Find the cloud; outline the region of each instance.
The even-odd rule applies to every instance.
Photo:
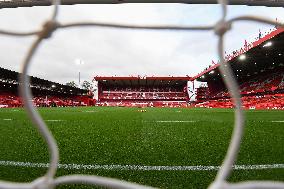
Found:
[[[193,76],[210,64],[212,59],[216,60],[216,37],[214,32],[144,31],[95,28],[90,27],[56,31],[50,39],[44,41],[33,60],[30,73],[35,76],[62,83],[74,80],[78,82],[78,73],[81,72],[82,80],[91,80],[94,75],[118,75],[122,76],[133,75],[157,75],[161,76],[168,75],[182,76],[189,75]],[[121,5],[85,5],[63,6],[60,10],[58,20],[63,23],[68,23],[81,20],[132,24],[162,24],[191,25],[214,24],[220,17],[220,8],[216,5],[193,5],[171,4],[123,4]],[[0,13],[0,28],[21,31],[37,30],[51,14],[51,7],[34,7],[32,8],[2,9]],[[19,71],[21,62],[34,38],[13,38],[0,35],[0,58],[1,62],[0,66],[14,70]],[[270,27],[263,25],[247,23],[238,23],[233,25],[233,31],[227,34],[226,48],[228,52],[240,47],[245,39],[252,39],[257,36],[259,29],[266,30]],[[283,9],[278,8],[231,6],[229,12],[229,18],[244,14],[268,15],[273,19],[277,17],[281,20],[284,16]],[[86,63],[80,66],[74,64],[78,57]]]

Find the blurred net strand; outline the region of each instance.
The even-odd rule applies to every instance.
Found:
[[[65,28],[80,27],[91,27],[91,26],[104,28],[125,29],[131,29],[152,30],[174,30],[179,31],[198,30],[203,30],[205,31],[210,30],[214,30],[215,26],[216,25],[208,26],[185,26],[165,25],[161,26],[139,25],[130,25],[118,24],[110,23],[90,22],[73,22],[75,23],[70,23],[64,24],[56,23],[55,25],[55,29]],[[239,17],[233,18],[228,20],[227,23],[228,23],[232,24],[233,22],[240,21],[252,21],[257,22],[274,25],[282,26],[281,24],[277,23],[274,21],[268,19],[252,16],[241,16]],[[17,32],[4,30],[0,30],[0,34],[14,36],[22,37],[38,35],[44,30],[33,31],[29,32]]]
[[[24,32],[13,32],[0,30],[0,34],[15,36],[38,36],[31,46],[22,65],[22,70],[20,76],[20,92],[24,102],[26,110],[29,116],[48,146],[50,157],[50,165],[46,174],[30,183],[20,183],[0,181],[0,189],[52,189],[59,185],[63,184],[80,183],[84,184],[95,185],[112,188],[140,189],[152,188],[115,179],[96,176],[82,175],[70,175],[54,178],[57,170],[57,165],[59,161],[59,154],[57,144],[53,136],[31,101],[32,97],[32,93],[29,86],[30,82],[30,78],[27,74],[32,59],[43,39],[49,38],[56,29],[63,28],[91,26],[126,29],[163,30],[214,30],[215,34],[219,37],[218,44],[218,54],[221,62],[219,68],[226,86],[235,104],[235,121],[234,128],[230,144],[225,158],[219,171],[218,172],[214,182],[208,187],[211,189],[260,189],[264,188],[279,189],[284,189],[284,183],[271,181],[248,181],[231,184],[227,182],[238,154],[244,127],[244,117],[238,84],[231,69],[229,64],[224,60],[224,35],[230,30],[233,23],[237,21],[251,21],[269,24],[284,27],[284,25],[271,20],[254,16],[240,16],[226,21],[227,9],[227,0],[217,0],[222,9],[222,18],[213,26],[164,26],[124,25],[93,22],[82,22],[67,24],[59,24],[56,19],[60,2],[59,0],[53,0],[54,10],[50,20],[44,23],[43,27],[40,31]]]

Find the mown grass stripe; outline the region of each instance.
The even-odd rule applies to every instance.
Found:
[[[70,169],[91,170],[101,169],[104,170],[127,170],[156,171],[215,171],[219,170],[220,166],[200,166],[202,165],[194,166],[156,166],[134,165],[94,165],[74,164],[58,164],[58,168],[61,169]],[[38,168],[47,168],[49,167],[49,163],[37,163],[27,162],[7,161],[0,161],[0,166],[12,166],[17,167]],[[234,171],[235,170],[250,170],[271,169],[282,169],[284,168],[284,164],[265,164],[263,165],[237,165],[233,166]]]

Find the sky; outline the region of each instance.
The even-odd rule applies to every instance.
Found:
[[[210,65],[212,60],[217,60],[217,38],[213,31],[194,32],[190,31],[156,31],[111,29],[90,27],[88,28],[64,29],[57,30],[50,39],[44,41],[41,45],[33,59],[29,74],[34,76],[64,84],[71,81],[78,83],[78,74],[81,73],[81,80],[91,81],[94,76],[127,76],[131,75],[150,76],[194,76]],[[128,24],[149,24],[202,25],[215,24],[221,16],[219,5],[154,4],[117,4],[115,5],[83,5],[61,6],[58,18],[59,23],[69,23],[77,21],[95,21]],[[0,9],[0,29],[19,31],[27,31],[39,29],[44,21],[51,17],[52,7],[29,7],[31,8]],[[24,57],[35,37],[25,37],[25,38],[5,36],[0,36],[0,66],[9,70],[19,71]],[[260,29],[263,33],[274,27],[252,22],[240,22],[233,24],[232,30],[226,36],[225,48],[227,53],[242,47],[245,40],[252,41],[257,37]],[[229,6],[228,18],[244,15],[264,16],[269,18],[284,21],[284,13],[283,8],[253,7],[247,6]],[[85,64],[79,65],[75,63],[79,60]]]

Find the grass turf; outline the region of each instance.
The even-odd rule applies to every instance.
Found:
[[[137,108],[101,107],[90,107],[86,108],[43,108],[39,110],[45,120],[52,120],[47,122],[48,126],[57,140],[60,151],[60,163],[92,164],[109,165],[115,164],[128,165],[220,165],[226,152],[233,127],[233,110],[223,109],[189,109],[167,108],[147,108],[147,112],[139,112]],[[245,134],[237,164],[249,165],[254,164],[283,164],[284,144],[284,122],[270,122],[272,121],[283,120],[283,111],[272,110],[268,111],[258,111],[252,110],[246,112],[246,123]],[[23,109],[0,109],[0,161],[11,161],[47,163],[49,161],[47,148],[27,117]],[[162,188],[206,188],[215,177],[217,171],[149,171],[109,170],[70,170],[58,169],[57,176],[68,174],[93,174],[112,177]],[[46,168],[30,168],[7,166],[0,166],[0,179],[14,181],[30,181],[45,173]],[[271,179],[284,181],[284,169],[270,169],[265,170],[235,170],[230,178],[231,181]],[[165,120],[174,121],[194,121],[192,122],[156,122]],[[75,185],[58,187],[61,188],[74,188]],[[80,185],[75,188],[93,188]]]

